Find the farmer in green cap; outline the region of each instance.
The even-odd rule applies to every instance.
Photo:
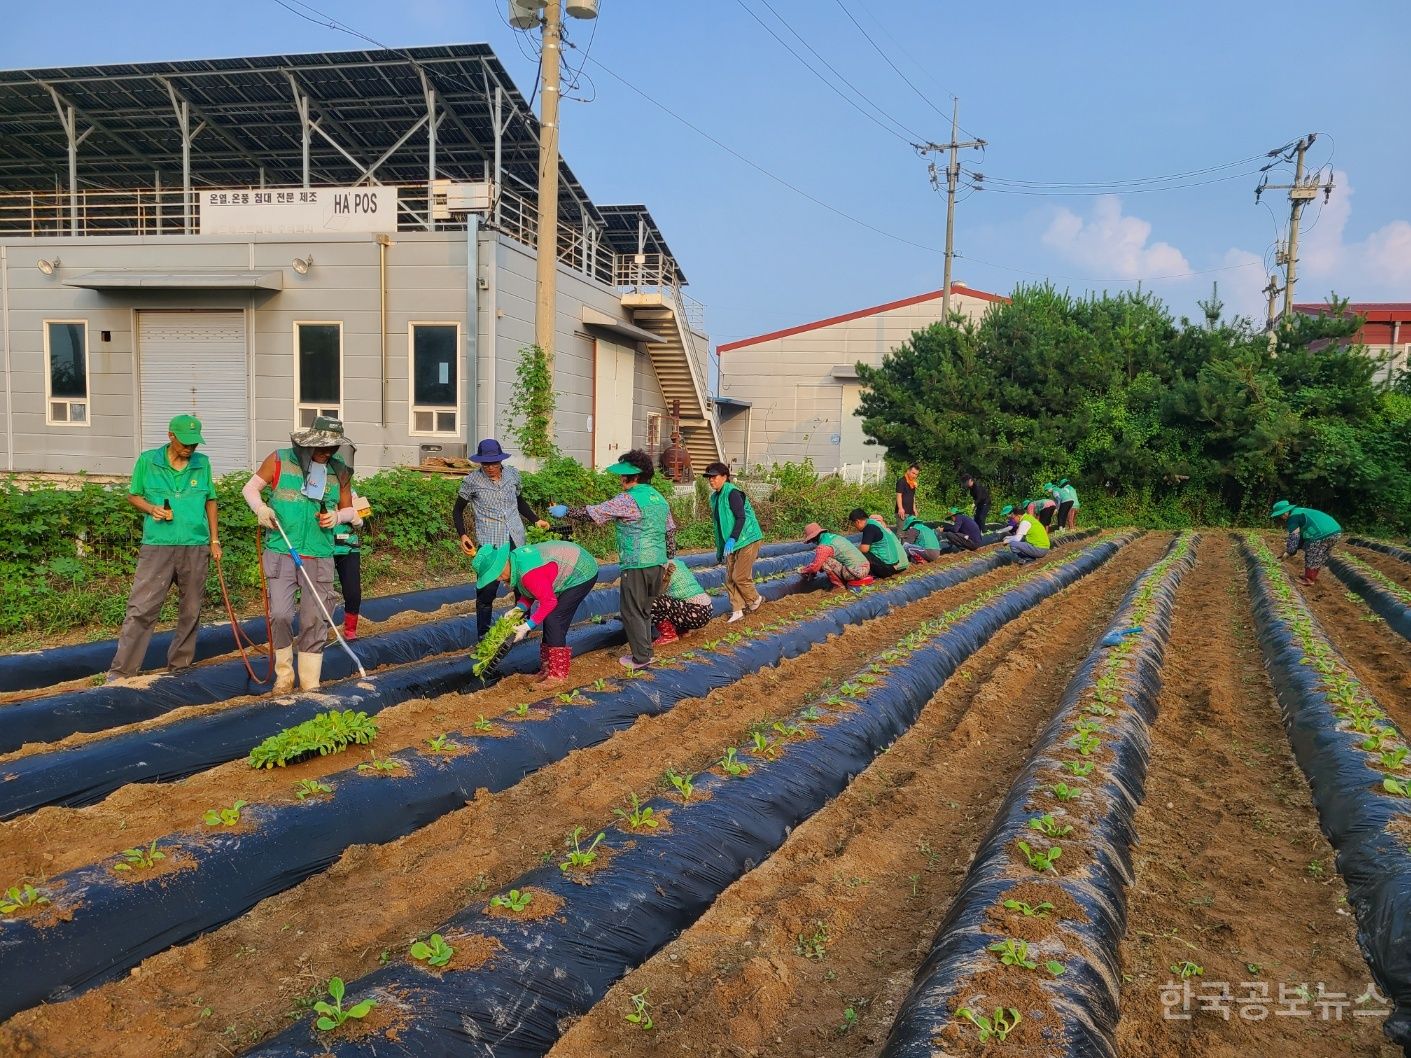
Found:
[[[1309,585],[1316,583],[1319,574],[1329,555],[1341,538],[1341,525],[1328,514],[1312,508],[1295,507],[1286,500],[1279,500],[1273,506],[1270,517],[1283,523],[1287,534],[1285,559],[1293,557],[1301,547],[1304,552],[1304,570],[1300,582]]]
[[[332,612],[337,526],[352,524],[357,517],[352,503],[351,464],[354,450],[340,419],[318,416],[310,427],[290,434],[291,446],[269,454],[241,492],[265,532],[262,565],[269,593],[272,638],[275,651],[274,696],[289,694],[294,688],[296,643],[293,634],[296,590],[298,594],[298,677],[301,690],[314,690],[320,685],[323,654],[330,630],[320,605]],[[301,583],[289,546],[298,553],[317,594],[309,592],[308,583]],[[264,503],[263,492],[271,489],[269,504]]]
[[[1036,516],[1012,505],[1007,505],[999,513],[1008,520],[1009,531],[1001,540],[1021,564],[1026,564],[1047,555],[1051,546],[1046,529]]]
[[[956,549],[971,551],[977,550],[983,542],[983,535],[979,523],[973,518],[965,514],[957,507],[950,507],[949,512],[951,528],[942,527],[942,537]]]
[[[612,521],[616,531],[618,556],[621,569],[621,616],[631,652],[618,659],[627,669],[641,669],[653,661],[651,611],[662,586],[664,566],[676,553],[676,526],[665,497],[649,484],[654,474],[653,460],[644,450],[631,450],[606,470],[622,478],[622,492],[602,504],[571,508],[559,503],[548,509],[553,518],[588,519],[599,525]]]
[[[473,562],[477,590],[496,582],[507,584],[525,618],[515,629],[514,643],[522,642],[531,632],[542,629],[541,667],[534,684],[544,687],[562,684],[569,678],[572,650],[565,641],[577,610],[597,582],[599,570],[598,563],[583,547],[571,541],[554,540],[515,548],[511,543],[481,546]]]
[[[906,517],[902,523],[901,530],[897,535],[904,546],[909,559],[925,563],[938,560],[942,553],[942,547],[936,531],[913,514]]]
[[[141,670],[156,620],[172,584],[178,588],[179,614],[167,656],[168,670],[181,670],[192,664],[210,558],[220,559],[216,494],[209,458],[195,449],[204,442],[199,419],[189,414],[170,419],[167,444],[142,452],[134,465],[127,497],[129,504],[144,514],[141,549],[116,652],[107,676],[110,682],[134,676]]]
[[[1062,478],[1050,489],[1050,495],[1059,503],[1053,524],[1054,528],[1070,531],[1076,529],[1076,513],[1080,506],[1076,488],[1072,486],[1067,478]]]

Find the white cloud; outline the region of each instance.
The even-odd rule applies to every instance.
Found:
[[[1150,222],[1123,213],[1120,199],[1116,196],[1101,196],[1095,200],[1089,217],[1085,219],[1070,209],[1060,207],[1042,237],[1043,243],[1068,260],[1101,277],[1129,279],[1185,273],[1193,270],[1186,258],[1177,248],[1166,242],[1149,243],[1152,227]]]

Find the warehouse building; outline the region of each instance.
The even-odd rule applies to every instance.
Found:
[[[819,473],[829,473],[884,458],[886,449],[867,441],[856,411],[862,395],[856,365],[880,366],[884,356],[919,331],[941,320],[942,291],[935,291],[720,345],[720,394],[717,398],[722,438],[727,459],[741,469],[811,459]],[[1010,299],[953,283],[951,309],[977,321],[992,304]]]
[[[0,466],[18,472],[126,474],[139,450],[163,442],[168,418],[184,411],[200,416],[217,474],[249,468],[318,414],[340,415],[358,448],[359,471],[419,462],[425,453],[462,454],[482,436],[504,436],[520,353],[534,338],[538,122],[488,45],[455,46],[0,72],[0,346],[5,374]],[[557,441],[565,454],[604,467],[629,447],[669,444],[673,409],[698,467],[721,451],[702,370],[707,346],[701,310],[684,292],[686,278],[646,205],[597,205],[561,159],[555,364]]]

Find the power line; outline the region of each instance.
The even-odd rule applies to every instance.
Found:
[[[1038,197],[1087,197],[1152,193],[1179,190],[1247,178],[1258,171],[1241,172],[1205,180],[1149,187],[1114,187],[1098,190],[1070,190],[1052,189],[1042,190],[1011,187],[991,187],[988,175],[966,170],[966,175],[973,178],[975,189],[987,192]]]
[[[1257,154],[1236,160],[1187,171],[1159,176],[1093,181],[1044,181],[987,175],[987,180],[1008,185],[1027,186],[1041,188],[1093,188],[1143,185],[1178,181],[1240,166],[1245,166],[1265,158],[1265,154]]]
[[[1093,277],[1068,275],[1047,271],[1041,272],[993,262],[957,252],[956,256],[975,263],[1009,272],[1043,278],[1057,278],[1086,283],[1138,283],[1154,281],[1183,279],[1221,272],[1256,267],[1262,267],[1260,262],[1252,261],[1180,273],[1161,274],[1135,277]]]

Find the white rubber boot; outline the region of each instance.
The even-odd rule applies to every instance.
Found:
[[[277,697],[286,695],[292,692],[294,688],[294,649],[292,645],[276,649],[274,663],[275,681],[271,694]]]
[[[317,689],[320,685],[320,681],[323,653],[309,653],[301,652],[298,657],[299,682],[301,690],[308,691]]]

